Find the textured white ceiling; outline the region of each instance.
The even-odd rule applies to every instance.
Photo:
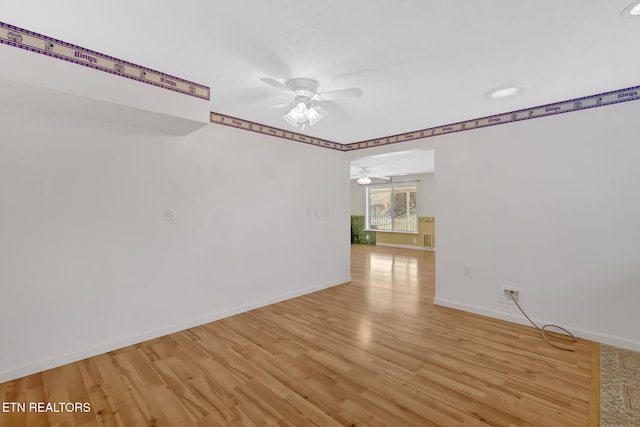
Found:
[[[342,143],[356,142],[637,85],[640,68],[640,18],[621,18],[621,12],[632,0],[540,0],[536,1],[486,0],[455,2],[436,0],[365,1],[305,0],[239,0],[231,2],[204,0],[158,1],[0,0],[0,17],[2,21],[212,87],[212,111],[282,128],[289,127],[281,118],[285,110],[266,108],[288,100],[259,78],[270,77],[283,82],[292,77],[309,77],[319,80],[321,92],[359,86],[364,92],[364,97],[333,101],[333,115],[305,131],[309,135]],[[508,84],[523,85],[527,90],[513,99],[492,100],[484,96],[489,89]]]

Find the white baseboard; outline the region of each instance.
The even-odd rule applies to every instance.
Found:
[[[513,314],[501,311],[493,310],[454,301],[435,297],[434,304],[486,316],[524,325],[531,326],[527,320],[519,314]],[[635,341],[623,338],[579,328],[568,325],[560,325],[568,330],[577,337],[609,345],[640,352],[640,341]],[[531,319],[539,325],[550,324],[555,323],[537,319]]]
[[[409,245],[396,244],[386,243],[380,243],[376,242],[376,246],[391,247],[399,248],[414,249],[418,250],[435,251],[435,248],[423,247],[425,246]]]
[[[208,323],[258,308],[318,291],[352,281],[350,276],[343,280],[333,281],[302,289],[289,293],[239,306],[198,318],[193,319],[170,326],[157,329],[141,334],[116,341],[72,352],[6,371],[0,373],[0,383],[9,381],[57,367],[132,345]]]

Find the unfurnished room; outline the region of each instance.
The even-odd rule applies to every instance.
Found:
[[[640,113],[640,0],[438,2],[434,1],[158,1],[0,0],[0,426],[383,426],[640,427],[640,223],[638,117]]]

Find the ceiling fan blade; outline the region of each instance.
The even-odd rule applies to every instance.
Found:
[[[342,98],[360,97],[363,96],[363,91],[359,88],[351,88],[339,90],[320,93],[318,95],[324,100],[332,100]]]
[[[228,105],[239,108],[245,109],[249,111],[255,111],[264,109],[272,106],[276,104],[283,104],[291,102],[291,96],[273,91],[271,88],[264,86],[264,90],[259,92],[255,90],[239,92],[238,96],[234,96],[232,101]]]
[[[260,80],[278,90],[282,91],[282,92],[295,97],[295,93],[290,89],[286,86],[273,78],[263,77],[264,78],[260,78]]]
[[[372,51],[359,53],[355,56],[351,56],[349,61],[335,60],[331,63],[327,64],[329,70],[342,71],[332,75],[332,79],[352,78],[362,75],[374,76],[379,77],[383,76],[388,79],[389,74],[396,76],[399,71],[403,77],[408,77],[407,70],[415,71],[417,64],[424,58],[410,54],[401,54],[400,50],[393,52],[389,52],[384,61],[380,60],[379,51],[375,50],[370,50]]]
[[[313,106],[318,112],[324,116],[331,116],[331,113],[330,113],[324,108],[318,104],[313,104]]]
[[[372,175],[370,174],[368,175],[370,178],[374,178],[386,180],[390,180],[392,178],[388,177],[379,175]]]
[[[278,103],[278,104],[266,106],[260,106],[259,108],[255,108],[250,111],[257,111],[255,112],[262,111],[270,111],[279,109],[287,107],[291,108],[294,105],[291,103]]]
[[[312,103],[314,106],[322,108],[324,112],[327,112],[329,116],[341,116],[345,117],[348,115],[344,111],[336,106],[333,102],[329,101],[321,100],[323,101],[315,101]],[[322,111],[321,114],[325,114]]]
[[[289,108],[293,107],[293,103],[281,103],[265,108],[268,110],[272,110],[281,108],[285,108],[285,107]]]

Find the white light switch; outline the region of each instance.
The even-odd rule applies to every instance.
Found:
[[[471,277],[472,275],[472,269],[470,265],[465,265],[463,271],[464,269],[464,276],[467,277]]]
[[[174,222],[175,220],[175,209],[171,208],[166,208],[165,211],[165,221],[168,222]]]

